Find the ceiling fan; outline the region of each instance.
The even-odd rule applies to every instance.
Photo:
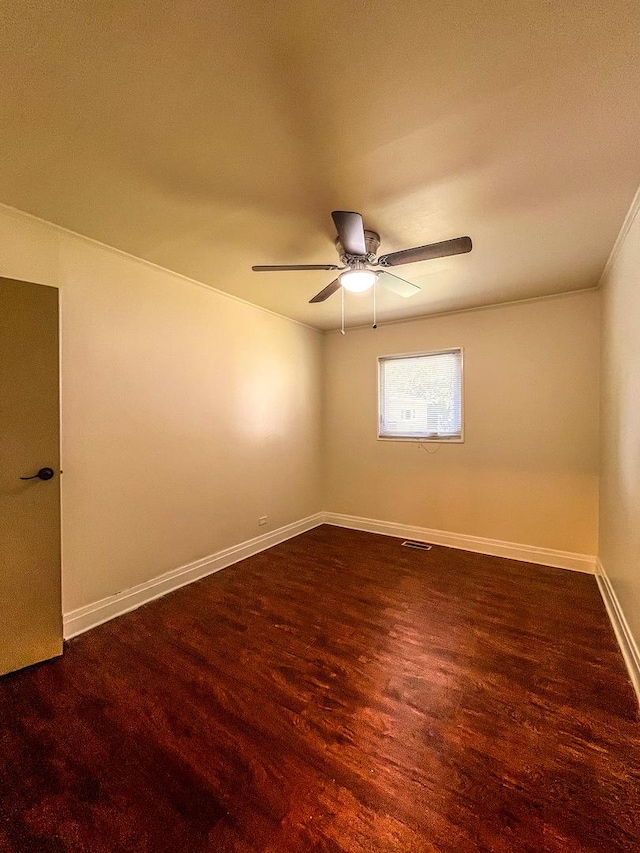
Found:
[[[277,271],[299,271],[312,270],[341,271],[337,278],[312,298],[309,303],[323,302],[341,287],[352,292],[364,292],[378,282],[389,290],[400,296],[409,297],[420,291],[421,287],[386,271],[390,267],[469,252],[472,248],[472,240],[466,236],[390,253],[376,257],[381,237],[375,231],[365,230],[361,214],[349,211],[333,211],[331,215],[337,231],[335,243],[342,266],[333,264],[297,265],[254,265],[251,270],[260,272]]]

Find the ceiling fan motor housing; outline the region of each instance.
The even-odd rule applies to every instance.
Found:
[[[335,240],[335,245],[341,260],[345,264],[350,265],[354,259],[364,261],[371,264],[375,259],[380,243],[380,237],[378,233],[368,230],[364,230],[365,240],[365,244],[367,252],[365,256],[355,256],[347,254],[338,237]]]

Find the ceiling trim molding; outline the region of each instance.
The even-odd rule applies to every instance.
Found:
[[[589,293],[595,293],[599,291],[599,286],[580,289],[525,298],[518,300],[511,300],[503,302],[445,311],[424,314],[408,318],[385,321],[376,323],[378,328],[411,323],[432,319],[462,314],[479,312],[526,304],[546,301],[582,295]],[[345,326],[346,332],[372,328],[371,322],[354,326]],[[324,330],[324,334],[340,334],[340,328]]]
[[[598,287],[602,286],[614,263],[628,232],[633,224],[640,210],[640,185],[635,194],[609,256],[598,281]]]
[[[0,202],[0,210],[16,217],[28,219],[50,227],[61,233],[92,244],[113,253],[173,276],[187,283],[201,287],[266,314],[273,316],[318,333],[322,335],[323,330],[254,303],[213,286],[130,253],[60,225],[27,212]]]

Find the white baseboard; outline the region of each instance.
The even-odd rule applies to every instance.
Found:
[[[534,546],[507,542],[468,535],[346,515],[335,513],[324,513],[324,521],[333,525],[391,536],[423,541],[445,546],[479,553],[592,574],[596,574],[596,557]]]
[[[596,579],[610,620],[619,645],[632,683],[640,704],[640,651],[629,626],[612,585],[599,558],[597,564],[598,573]]]
[[[63,620],[64,639],[69,639],[116,617],[122,615],[170,592],[222,569],[318,526],[324,522],[324,513],[318,513],[306,518],[213,554],[199,560],[173,570],[116,594],[64,614]]]
[[[517,544],[412,526],[333,513],[321,512],[170,571],[129,589],[64,614],[63,621],[65,639],[69,639],[116,617],[122,615],[170,592],[325,523],[358,530],[404,538],[417,539],[459,549],[595,574],[596,570],[595,557]]]

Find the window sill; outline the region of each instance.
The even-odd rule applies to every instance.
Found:
[[[464,436],[452,438],[438,437],[389,436],[385,435],[378,435],[377,439],[381,441],[405,442],[420,443],[460,444],[464,443]]]

